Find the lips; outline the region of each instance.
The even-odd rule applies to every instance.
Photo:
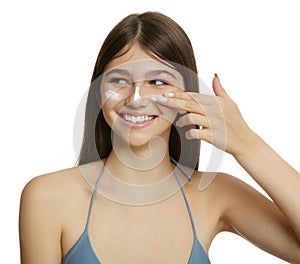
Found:
[[[136,114],[123,113],[119,113],[119,115],[121,118],[122,123],[123,123],[127,126],[131,127],[132,128],[140,128],[145,127],[151,124],[157,116],[158,115],[140,114],[136,115]]]

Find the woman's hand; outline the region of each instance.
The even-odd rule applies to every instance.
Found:
[[[220,83],[219,77],[215,74],[213,81],[213,89],[216,96],[212,96],[189,92],[168,92],[163,95],[169,99],[167,100],[160,100],[162,104],[182,110],[188,112],[178,120],[176,125],[180,127],[193,124],[201,127],[198,129],[191,129],[186,132],[186,138],[204,140],[229,153],[235,155],[247,148],[247,145],[249,145],[254,134],[243,119],[238,107],[226,92]]]

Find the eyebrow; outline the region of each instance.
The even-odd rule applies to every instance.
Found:
[[[151,77],[158,76],[164,74],[168,75],[174,79],[177,80],[176,76],[170,72],[166,70],[150,70],[146,73],[146,77]],[[122,69],[113,69],[109,71],[104,75],[108,76],[114,74],[118,74],[127,76],[131,76],[130,75],[129,71]]]
[[[157,76],[162,74],[166,74],[170,76],[171,77],[176,80],[177,79],[175,75],[170,72],[166,70],[151,70],[147,72],[146,76]]]
[[[129,71],[122,69],[113,69],[109,71],[104,75],[108,76],[114,74],[118,74],[123,75],[130,76],[130,75]]]

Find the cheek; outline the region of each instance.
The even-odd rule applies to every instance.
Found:
[[[170,123],[170,125],[173,123],[178,113],[177,112],[177,111],[171,108],[165,106],[161,106],[161,105],[157,107],[161,110],[162,115],[160,116]]]
[[[120,102],[123,98],[124,100],[124,94],[123,96],[121,92],[120,94],[120,90],[118,91],[116,91],[112,89],[106,89],[103,87],[102,86],[100,93],[101,93],[102,105],[103,106],[107,103],[113,102],[116,103]]]
[[[118,104],[119,103],[113,100],[105,100],[107,101],[103,102],[102,107],[103,111],[112,111],[113,109],[117,109],[116,108]]]
[[[114,101],[118,101],[122,100],[122,95],[115,91],[111,90],[106,90],[104,93],[104,94],[106,98],[111,100]]]
[[[111,100],[107,100],[103,105],[102,107],[103,115],[106,121],[111,128],[113,123],[116,116],[116,111],[117,103],[115,101]]]

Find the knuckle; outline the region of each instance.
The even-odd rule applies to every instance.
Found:
[[[194,123],[194,117],[190,114],[188,115],[187,116],[187,121],[191,123]]]
[[[194,103],[190,100],[186,102],[186,109],[189,110],[193,109]]]
[[[199,132],[200,131],[196,129],[192,129],[188,131],[190,137],[195,139],[199,139],[200,137]]]

